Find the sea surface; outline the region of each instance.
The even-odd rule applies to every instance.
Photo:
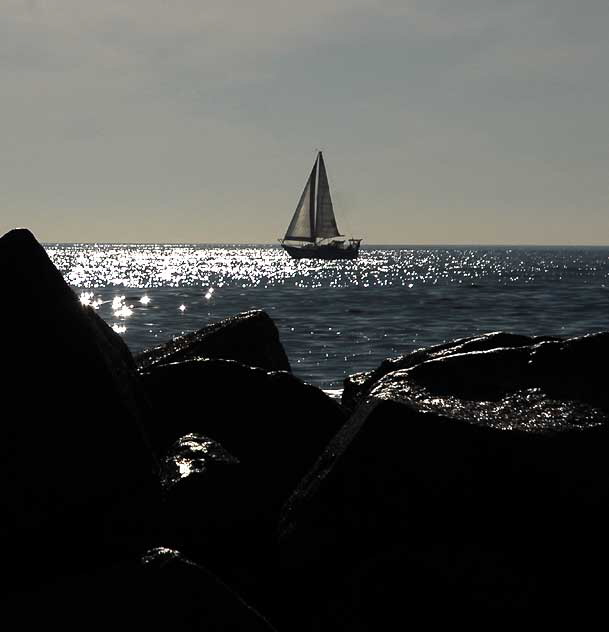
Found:
[[[275,320],[295,374],[306,381],[331,391],[340,388],[345,375],[374,368],[381,360],[455,338],[500,330],[528,334],[578,335],[609,329],[609,247],[366,246],[356,261],[294,261],[278,246],[253,245],[105,244],[45,244],[48,254],[84,303],[93,305],[113,329],[121,334],[133,352],[156,346],[173,337],[249,309],[263,309]]]

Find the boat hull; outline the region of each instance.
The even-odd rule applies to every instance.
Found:
[[[330,245],[302,246],[290,246],[282,244],[283,247],[292,258],[297,259],[301,259],[348,260],[357,259],[359,251],[359,243],[344,248]]]

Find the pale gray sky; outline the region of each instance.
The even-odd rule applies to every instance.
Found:
[[[324,150],[339,226],[368,243],[516,243],[609,244],[609,2],[605,0],[312,0],[302,3],[275,0],[1,0],[0,11],[0,232],[25,225],[44,241],[274,242],[286,229],[319,146]]]

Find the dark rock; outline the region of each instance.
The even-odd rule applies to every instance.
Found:
[[[147,429],[161,452],[185,433],[199,433],[216,440],[242,463],[264,488],[264,495],[274,508],[278,509],[347,418],[341,406],[316,387],[306,384],[291,374],[284,372],[267,372],[231,361],[200,359],[155,367],[142,375],[142,380],[153,405],[154,415],[147,420]]]
[[[229,587],[203,567],[187,559],[179,552],[166,548],[158,548],[147,552],[140,561],[126,562],[78,576],[65,577],[34,592],[4,595],[1,602],[4,622],[11,621],[13,629],[28,630],[42,629],[85,630],[218,631],[272,632],[272,626]]]
[[[165,500],[162,518],[162,532],[158,539],[212,565],[219,559],[219,565],[229,566],[232,562],[229,557],[242,558],[241,551],[251,532],[244,528],[244,521],[251,526],[252,518],[247,514],[255,500],[248,496],[247,479],[237,459],[229,453],[217,442],[201,435],[191,434],[179,439],[171,448],[163,460],[161,469]]]
[[[474,337],[459,339],[431,347],[419,349],[405,355],[384,360],[377,369],[352,375],[345,378],[343,386],[342,404],[352,411],[365,397],[376,383],[384,376],[397,370],[410,368],[432,359],[436,359],[449,356],[454,354],[503,348],[513,348],[527,346],[543,341],[560,340],[555,337],[533,337],[503,332],[493,332]]]
[[[283,563],[293,572],[295,609],[305,602],[313,604],[315,629],[385,629],[391,620],[404,628],[406,617],[423,616],[430,622],[449,615],[455,621],[473,621],[484,612],[529,613],[559,608],[574,613],[599,608],[603,588],[597,582],[598,572],[609,560],[605,534],[609,525],[605,509],[609,496],[608,428],[609,420],[606,389],[602,385],[602,359],[607,356],[607,333],[562,341],[550,341],[449,355],[387,374],[373,386],[366,399],[332,441],[286,505],[281,530]]]
[[[135,357],[140,370],[148,371],[151,367],[200,358],[210,358],[234,360],[246,365],[260,368],[270,371],[290,371],[289,361],[280,341],[277,329],[273,321],[263,310],[252,310],[210,325],[199,330],[173,339],[164,345],[142,352]]]
[[[268,509],[264,504],[264,496],[250,470],[244,467],[217,442],[197,434],[190,434],[176,441],[162,462],[162,476],[165,493],[165,501],[160,522],[161,530],[158,539],[198,560],[231,584],[239,587],[242,592],[256,603],[263,602],[269,576],[277,572],[276,528],[276,515],[268,516]]]
[[[528,346],[456,353],[419,364],[407,371],[395,371],[390,381],[372,387],[371,394],[380,385],[380,390],[393,389],[403,393],[405,384],[419,385],[438,395],[448,394],[466,400],[497,400],[507,394],[522,390],[540,388],[552,398],[562,400],[575,400],[595,406],[609,408],[609,393],[605,387],[604,360],[609,349],[609,333],[599,333],[566,340],[535,342]]]
[[[156,549],[148,553],[143,559],[146,571],[149,575],[148,583],[155,582],[154,593],[167,602],[168,595],[173,607],[164,606],[164,612],[168,625],[163,629],[230,630],[245,630],[253,632],[272,632],[272,627],[254,609],[249,606],[232,590],[204,568],[191,562],[175,551],[164,549]],[[146,598],[143,603],[148,603]]]
[[[231,361],[217,360],[195,360],[152,368],[142,377],[154,406],[155,415],[148,420],[148,427],[161,451],[180,434],[197,432],[219,441],[224,449],[239,460],[235,465],[215,447],[213,454],[198,452],[203,458],[202,473],[180,481],[167,495],[164,524],[166,528],[161,540],[179,548],[200,561],[225,580],[238,587],[249,601],[272,616],[283,601],[276,533],[280,509],[299,481],[347,418],[341,406],[318,389],[285,372],[270,373]],[[171,449],[170,462],[183,458],[185,453]],[[196,449],[187,457],[189,461],[198,454]]]
[[[0,488],[4,511],[0,526],[2,541],[9,544],[3,555],[3,570],[13,582],[43,579],[45,573],[79,568],[83,561],[83,550],[93,549],[105,563],[141,547],[146,516],[144,508],[157,489],[155,463],[140,418],[148,405],[124,344],[91,309],[83,307],[34,237],[26,230],[14,230],[0,238],[0,270],[4,297],[13,304],[0,309],[0,318],[5,376],[0,386],[4,420],[0,442]]]

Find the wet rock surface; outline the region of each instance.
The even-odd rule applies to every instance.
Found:
[[[172,447],[161,461],[161,480],[162,486],[166,493],[174,489],[179,485],[184,485],[195,477],[207,477],[213,475],[213,470],[229,468],[233,466],[238,465],[239,461],[224,449],[218,442],[198,434],[193,433],[180,438]]]
[[[608,340],[607,333],[566,340],[532,340],[527,344],[462,352],[447,354],[385,374],[370,385],[364,401],[329,445],[285,507],[281,530],[283,562],[301,582],[301,593],[314,605],[313,629],[329,630],[348,620],[349,629],[379,629],[393,621],[405,622],[404,599],[410,616],[417,614],[434,621],[446,614],[435,606],[440,603],[462,622],[487,612],[539,612],[560,605],[567,613],[597,610],[601,591],[596,572],[607,562],[605,505],[609,499],[609,464],[605,456],[609,437],[609,415],[601,368]]]
[[[164,502],[158,520],[158,540],[173,548],[178,548],[189,556],[200,561],[213,572],[236,588],[253,604],[264,604],[270,594],[274,594],[272,587],[279,572],[275,534],[277,515],[269,510],[265,491],[251,469],[244,466],[217,442],[201,435],[191,434],[177,440],[162,461],[162,478],[164,489]]]
[[[280,604],[282,599],[268,599],[281,590],[276,534],[280,509],[300,479],[309,469],[325,446],[346,420],[346,414],[339,404],[317,388],[306,384],[287,372],[268,372],[231,361],[199,359],[156,367],[141,375],[155,412],[147,421],[147,427],[159,451],[163,453],[176,434],[196,432],[212,438],[240,463],[235,467],[225,467],[214,461],[213,470],[220,478],[210,480],[208,473],[188,478],[166,494],[165,519],[167,542],[200,560],[225,580],[236,586],[256,605],[268,604],[264,611],[271,613],[273,600]],[[175,462],[175,448],[170,449],[170,458]]]
[[[515,348],[532,345],[538,342],[560,340],[555,337],[532,337],[504,332],[492,332],[484,335],[469,338],[459,339],[431,347],[419,349],[403,356],[384,360],[377,369],[348,376],[344,381],[344,388],[342,396],[342,402],[347,408],[352,409],[368,394],[370,390],[383,376],[398,370],[410,368],[432,359],[438,359],[456,354],[504,348]]]
[[[290,371],[289,361],[279,339],[279,335],[275,324],[265,312],[260,310],[252,310],[210,325],[199,330],[176,338],[156,348],[144,351],[136,356],[136,361],[140,369],[147,370],[155,366],[199,358],[217,358],[237,361],[248,366],[258,367],[270,371]]]
[[[229,565],[229,557],[242,558],[243,541],[250,536],[242,523],[247,522],[246,513],[253,505],[247,495],[248,481],[238,460],[214,440],[193,433],[179,439],[170,449],[161,462],[161,476],[164,492],[164,501],[160,518],[158,540],[214,565]]]
[[[416,364],[410,368],[392,372],[372,385],[369,392],[372,397],[387,399],[411,398],[416,391],[428,393],[430,397],[437,396],[437,403],[459,400],[464,402],[497,401],[511,393],[539,389],[553,399],[594,406],[604,409],[609,408],[609,392],[604,387],[603,367],[605,354],[609,351],[609,333],[599,333],[570,339],[535,342],[526,346],[494,348],[484,351],[479,350],[455,353]],[[524,408],[513,408],[513,413],[516,417],[522,411],[528,411]],[[477,416],[472,413],[471,420]]]
[[[269,503],[278,510],[300,479],[312,465],[325,446],[346,420],[347,415],[340,405],[318,389],[285,372],[267,372],[232,361],[200,359],[154,367],[141,376],[155,413],[146,421],[149,433],[160,452],[182,435],[194,432],[216,439],[247,468],[250,476],[257,479]]]

